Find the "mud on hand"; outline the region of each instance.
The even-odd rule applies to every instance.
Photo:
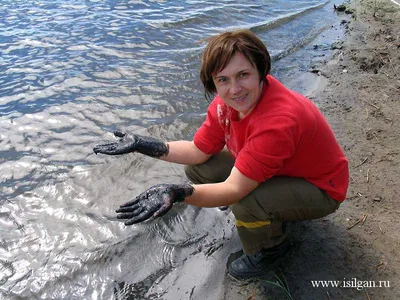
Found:
[[[185,184],[180,185],[172,184],[160,184],[151,187],[147,190],[139,195],[131,201],[122,205],[116,211],[118,219],[127,219],[124,225],[130,225],[142,222],[152,217],[157,218],[167,213],[171,209],[173,204],[177,202],[182,202],[186,197],[191,195],[194,191],[193,185]]]
[[[99,144],[94,147],[93,150],[95,154],[100,153],[110,155],[120,155],[129,153],[134,152],[138,152],[148,156],[155,157],[160,157],[164,155],[168,155],[169,149],[168,144],[154,138],[148,137],[132,134],[126,134],[120,131],[114,132],[115,137],[120,138],[119,141],[109,143]]]

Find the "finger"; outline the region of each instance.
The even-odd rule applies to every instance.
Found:
[[[137,204],[138,202],[145,199],[145,195],[143,195],[143,193],[139,195],[132,200],[123,204],[120,205],[118,209],[119,209],[130,206]]]
[[[160,217],[164,215],[171,209],[172,205],[168,204],[165,204],[161,206],[159,210],[156,211],[153,215],[154,218],[156,218]]]
[[[114,154],[118,148],[118,144],[116,143],[107,143],[109,144],[104,144],[96,145],[93,149],[93,150],[95,154],[99,153],[106,154]]]
[[[132,219],[130,218],[134,217],[134,215],[131,211],[130,213],[122,213],[117,215],[117,219]]]
[[[125,136],[125,133],[124,133],[120,131],[115,131],[114,134],[115,136],[121,138]]]
[[[140,208],[140,205],[138,203],[128,206],[126,206],[118,208],[115,212],[118,213],[133,212],[139,208]]]
[[[144,211],[144,208],[140,207],[134,211],[130,212],[120,213],[117,215],[117,219],[130,219],[139,215]]]
[[[148,219],[152,216],[152,212],[150,211],[145,211],[143,212],[137,216],[132,218],[124,223],[126,224],[124,225],[130,225],[142,222]]]

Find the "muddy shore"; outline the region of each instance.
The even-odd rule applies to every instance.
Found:
[[[399,123],[400,107],[400,6],[397,1],[385,0],[352,0],[347,6],[347,12],[337,12],[343,15],[342,25],[346,32],[342,42],[333,45],[334,51],[333,56],[323,63],[315,66],[313,71],[324,78],[324,84],[311,95],[311,99],[317,99],[336,136],[349,160],[351,180],[347,198],[337,212],[323,219],[297,223],[292,228],[290,237],[295,248],[276,274],[288,284],[292,299],[400,299],[400,207],[399,203],[400,187],[400,127]],[[282,288],[277,287],[266,281],[277,281],[272,273],[270,278],[240,285],[226,278],[224,299],[236,300],[275,299],[291,299]],[[313,287],[312,281],[341,281],[340,287]]]

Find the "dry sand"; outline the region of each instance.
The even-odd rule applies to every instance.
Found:
[[[331,125],[350,162],[351,181],[347,198],[337,212],[323,219],[298,223],[293,226],[290,237],[295,248],[277,272],[281,278],[286,279],[292,299],[400,299],[400,212],[400,128],[399,124],[400,106],[400,6],[394,0],[353,0],[348,6],[354,10],[352,17],[343,13],[343,19],[350,20],[341,24],[347,28],[343,42],[336,47],[330,61],[318,67],[320,76],[328,79],[328,83],[312,95],[311,99],[318,99],[322,111]],[[225,299],[244,300],[265,299],[289,299],[281,289],[261,280],[240,286],[225,277]],[[313,287],[311,281],[322,280],[346,281],[347,287]],[[377,287],[358,289],[354,285],[373,285]],[[267,280],[275,281],[273,274]]]

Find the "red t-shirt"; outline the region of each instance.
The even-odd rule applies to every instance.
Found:
[[[207,116],[205,121],[195,134],[194,143],[200,150],[207,154],[215,154],[221,151],[225,145],[235,159],[235,167],[244,175],[260,183],[274,176],[286,176],[303,178],[323,190],[336,201],[343,201],[346,197],[349,177],[348,162],[336,140],[330,127],[322,114],[310,100],[303,96],[285,87],[276,79],[268,74],[266,84],[264,84],[260,100],[250,114],[241,120],[238,119],[238,112],[224,103],[221,98],[217,95],[208,108]]]

